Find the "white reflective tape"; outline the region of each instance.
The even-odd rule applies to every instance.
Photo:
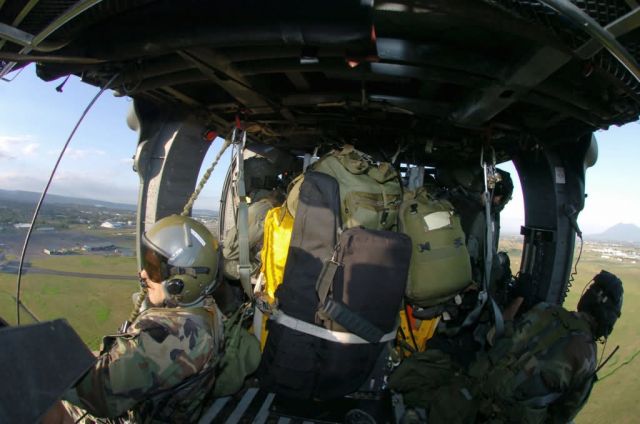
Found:
[[[193,237],[196,238],[201,245],[205,247],[206,243],[202,237],[193,229],[190,230],[190,231]]]
[[[431,231],[450,226],[451,224],[451,215],[449,211],[441,211],[437,212],[434,212],[424,216],[424,221],[428,231]]]
[[[270,317],[280,324],[297,331],[330,341],[347,344],[371,344],[368,341],[363,339],[355,334],[347,332],[341,332],[329,330],[289,316],[280,311],[278,311]],[[395,339],[397,331],[395,328],[394,330],[384,335],[379,341],[379,343],[386,342]]]

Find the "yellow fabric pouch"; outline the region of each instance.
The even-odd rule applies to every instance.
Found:
[[[282,283],[293,227],[294,220],[292,216],[289,212],[286,203],[280,207],[273,208],[267,212],[264,224],[264,236],[263,245],[261,253],[261,271],[264,276],[264,292],[268,295],[271,300],[275,299],[275,292],[278,286]]]

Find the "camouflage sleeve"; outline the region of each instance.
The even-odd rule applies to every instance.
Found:
[[[591,392],[595,378],[595,376],[584,382],[581,386],[577,387],[558,402],[550,407],[549,415],[552,423],[563,424],[571,422],[582,408],[586,402]]]
[[[153,368],[147,357],[142,353],[140,336],[129,337],[125,336],[113,337],[111,348],[100,356],[95,366],[65,395],[65,399],[85,409],[92,415],[99,417],[116,417],[123,414],[137,403],[153,385],[152,372]]]
[[[595,379],[596,357],[595,346],[591,340],[580,336],[573,338],[565,347],[565,359],[563,364],[556,363],[558,380],[554,384],[560,384],[559,388],[563,395],[549,407],[549,420],[554,423],[567,423],[574,419],[586,402],[590,394]]]

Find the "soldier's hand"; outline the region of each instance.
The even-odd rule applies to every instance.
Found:
[[[520,274],[514,282],[510,292],[512,300],[520,297],[525,299],[525,301],[531,301],[535,295],[535,288],[531,276],[527,274]]]

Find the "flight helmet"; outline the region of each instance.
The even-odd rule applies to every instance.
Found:
[[[613,274],[603,270],[599,274],[594,277],[593,282],[580,299],[577,307],[578,311],[587,313],[595,319],[596,325],[594,336],[597,338],[606,337],[612,332],[614,324],[621,315],[621,311],[623,300],[623,289],[621,280]]]
[[[143,267],[152,281],[161,281],[166,295],[166,303],[177,306],[188,306],[198,302],[214,289],[218,266],[219,249],[217,240],[205,226],[192,218],[178,215],[171,215],[158,221],[147,230],[142,236],[142,257]]]

